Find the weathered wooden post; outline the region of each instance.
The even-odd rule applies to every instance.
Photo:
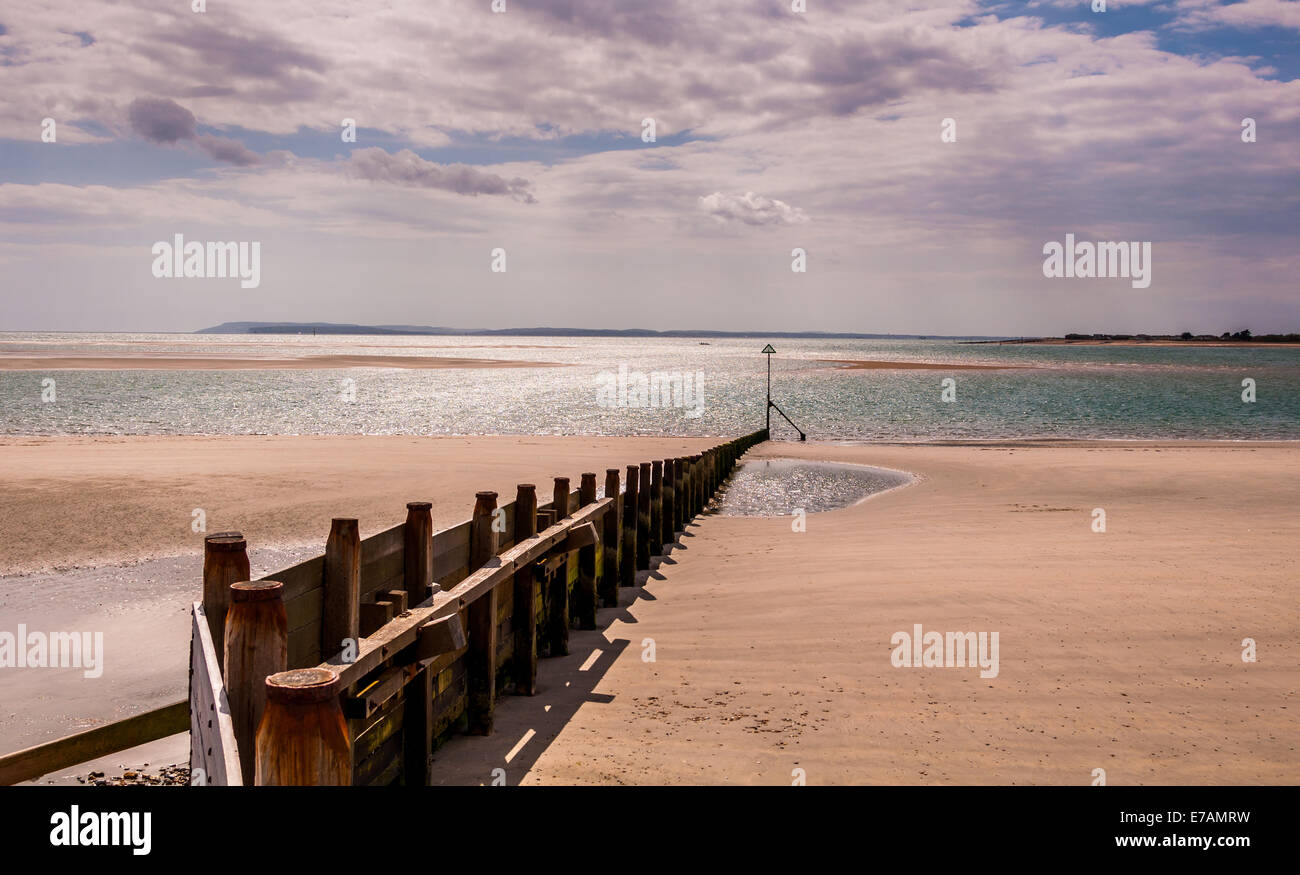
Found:
[[[343,649],[347,640],[360,641],[360,544],[358,520],[351,518],[333,518],[327,541],[324,560],[322,606],[321,653],[327,659]]]
[[[578,559],[579,572],[574,594],[573,614],[579,629],[594,630],[597,626],[596,620],[597,606],[596,577],[596,546],[594,544],[578,549]],[[580,484],[579,507],[585,507],[595,502],[597,493],[596,476],[595,472],[584,472],[581,476]]]
[[[518,694],[531,696],[536,694],[536,686],[538,651],[537,642],[537,588],[532,564],[528,563],[517,570],[514,576],[514,601],[512,621],[514,639],[512,672]],[[537,534],[537,508],[536,485],[519,483],[514,508],[514,535],[516,545]]]
[[[404,687],[403,744],[404,783],[408,786],[425,786],[428,780],[428,765],[432,750],[433,699],[432,676],[422,665]],[[404,587],[407,607],[415,607],[427,599],[432,588],[432,542],[433,528],[430,502],[409,502],[403,531],[404,569]]]
[[[492,732],[495,695],[497,636],[497,591],[495,587],[470,603],[468,607],[468,648],[464,658],[466,668],[468,733],[486,736]],[[477,492],[471,521],[469,573],[479,569],[497,554],[498,535],[492,527],[493,515],[497,505],[497,493],[490,491]]]
[[[567,557],[550,579],[547,637],[548,651],[551,657],[569,655],[568,645],[570,616],[568,580],[568,562]],[[557,522],[570,515],[570,480],[566,477],[554,477],[553,502]]]
[[[234,583],[249,580],[250,568],[245,540],[241,533],[232,531],[210,534],[204,539],[203,605],[219,660],[224,660],[224,629],[230,602],[230,586]]]
[[[654,460],[652,464],[650,539],[650,546],[652,554],[661,556],[663,552],[662,525],[663,501],[663,473],[661,460]]]
[[[404,529],[404,580],[408,607],[415,607],[428,598],[433,581],[432,571],[433,565],[432,543],[433,527],[430,502],[411,502],[406,505],[408,511]]]
[[[686,505],[687,501],[684,473],[684,461],[681,457],[677,457],[673,459],[674,481],[674,511],[675,519],[674,524],[676,532],[684,530],[687,517]]]
[[[675,492],[673,467],[673,459],[665,459],[663,463],[663,506],[659,539],[662,544],[667,545],[674,543],[675,519]]]
[[[706,468],[704,452],[695,456],[696,478],[696,489],[697,515],[702,513],[705,503],[705,497],[707,493]]]
[[[627,587],[635,585],[637,549],[637,533],[639,468],[635,465],[628,465],[626,469],[627,480],[624,495],[622,519],[623,547],[620,563],[620,585]]]
[[[283,600],[283,584],[273,581],[236,582],[230,586],[230,605],[225,623],[224,678],[238,750],[240,754],[243,785],[251,786],[255,779],[255,748],[256,730],[266,707],[266,677],[286,670],[288,654],[288,622]]]
[[[642,462],[639,467],[637,530],[637,561],[636,566],[638,570],[648,570],[650,566],[651,547],[650,542],[650,532],[652,480],[651,462]]]
[[[309,668],[276,673],[266,678],[266,708],[256,734],[256,784],[260,786],[335,786],[350,785],[352,781],[351,744],[339,697],[341,691],[338,677],[331,669]]]
[[[693,472],[693,463],[690,456],[682,458],[683,476],[683,485],[685,498],[684,502],[684,509],[683,530],[694,517],[695,491]]]
[[[610,499],[602,521],[602,570],[599,587],[601,602],[606,607],[618,607],[619,545],[620,540],[619,517],[620,487],[620,471],[616,468],[607,468],[604,490],[605,497]]]
[[[570,500],[571,494],[570,481],[569,477],[555,477],[554,481],[552,506],[556,514],[555,518],[557,522],[570,515]]]

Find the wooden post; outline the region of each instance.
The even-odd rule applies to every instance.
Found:
[[[690,456],[682,458],[684,501],[684,509],[683,530],[694,517],[694,490],[693,463]]]
[[[249,580],[250,569],[245,540],[240,532],[221,532],[206,536],[204,544],[203,595],[204,611],[207,615],[213,642],[219,660],[224,660],[224,629],[230,602],[230,586],[234,583]]]
[[[514,639],[512,673],[518,695],[536,695],[536,686],[538,651],[537,642],[537,590],[533,566],[530,562],[517,570],[514,576],[514,602],[512,622]],[[537,534],[537,508],[536,485],[519,483],[514,508],[514,537],[516,545]]]
[[[627,587],[635,585],[637,546],[638,489],[639,469],[637,465],[628,465],[626,469],[627,480],[624,495],[622,519],[622,554],[620,558],[620,585]]]
[[[555,519],[558,521],[570,515],[570,479],[566,477],[554,477],[553,500],[552,505],[556,515]]]
[[[404,782],[406,786],[425,786],[428,782],[428,766],[432,752],[433,702],[432,676],[426,667],[420,667],[404,686],[403,743]],[[404,591],[399,591],[403,604],[394,605],[399,614],[406,608],[417,606],[429,597],[432,584],[432,542],[433,528],[430,502],[408,502],[404,533]]]
[[[662,555],[663,551],[662,525],[663,505],[663,472],[661,460],[654,460],[652,464],[650,537],[650,547],[653,555]]]
[[[602,605],[606,607],[618,607],[619,544],[620,540],[619,517],[620,487],[620,471],[616,468],[607,468],[604,490],[605,496],[611,500],[602,519],[602,533],[603,559],[599,590]]]
[[[468,733],[478,735],[487,735],[492,733],[495,695],[497,636],[497,591],[495,587],[470,603],[468,607],[468,648],[465,655]],[[497,553],[498,537],[492,526],[493,514],[497,505],[497,493],[489,491],[477,492],[471,523],[470,556],[468,569],[471,573],[481,567]]]
[[[686,515],[685,509],[686,499],[684,481],[683,460],[680,456],[672,459],[674,476],[674,531],[684,531]]]
[[[596,545],[582,547],[578,552],[579,575],[574,594],[573,614],[579,629],[590,630],[596,629],[597,598],[596,583]],[[595,472],[584,472],[581,476],[580,487],[579,508],[595,503],[597,494],[596,476]]]
[[[344,648],[346,640],[360,641],[360,544],[358,520],[351,518],[333,518],[326,546],[323,577],[321,642],[321,653],[327,659]]]
[[[352,780],[351,745],[345,718],[339,700],[340,688],[338,676],[329,669],[309,668],[277,673],[266,678],[266,708],[256,734],[256,784],[260,786],[349,786]]]
[[[637,528],[637,559],[636,566],[638,570],[648,570],[650,566],[650,532],[652,477],[651,463],[643,461],[640,465],[639,474]]]
[[[693,461],[693,477],[695,514],[698,515],[702,512],[704,505],[703,497],[705,493],[703,475],[702,454],[697,454],[692,457]]]
[[[433,528],[430,502],[411,502],[406,505],[408,511],[404,529],[404,581],[408,607],[415,607],[428,598],[433,579],[432,574],[432,544]]]
[[[677,539],[672,536],[673,528],[672,518],[673,512],[672,504],[673,500],[672,479],[672,459],[663,459],[663,512],[659,520],[659,544],[668,545]],[[667,546],[663,548],[663,553],[667,553]]]
[[[570,608],[568,582],[568,566],[567,561],[559,566],[551,576],[548,598],[548,619],[547,636],[548,652],[551,657],[569,655],[568,642],[570,618]],[[570,480],[566,477],[554,477],[553,502],[557,522],[565,517],[569,516]]]
[[[236,582],[230,586],[230,604],[225,625],[224,664],[224,679],[238,751],[240,755],[243,784],[250,787],[255,779],[255,747],[256,731],[266,706],[266,677],[286,670],[288,654],[288,624],[283,598],[283,584],[273,581]]]

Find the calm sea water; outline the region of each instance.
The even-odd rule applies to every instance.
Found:
[[[848,506],[870,495],[886,491],[913,482],[914,477],[904,472],[867,466],[806,460],[757,458],[743,461],[727,485],[719,503],[719,513],[728,516],[775,516],[792,515],[797,508],[806,513],[815,513]]]
[[[274,356],[345,354],[432,355],[561,362],[566,368],[411,370],[394,369],[197,371],[0,371],[0,434],[738,434],[761,426],[764,419],[764,339],[731,340],[431,337],[348,337],[0,333],[0,355],[72,350],[89,355],[157,353]],[[938,440],[1042,437],[1139,438],[1300,439],[1300,348],[1232,348],[1074,347],[960,344],[953,341],[870,341],[776,340],[772,367],[774,400],[814,439]],[[635,374],[701,375],[702,404],[648,408],[609,406],[600,386],[616,383],[620,367],[626,368],[635,389]],[[1018,371],[850,371],[817,361],[826,358],[1035,366]],[[956,402],[941,402],[941,380],[955,379]],[[1257,402],[1242,402],[1242,380],[1255,380]],[[55,379],[56,402],[42,402],[42,380]],[[774,437],[795,436],[774,413]]]

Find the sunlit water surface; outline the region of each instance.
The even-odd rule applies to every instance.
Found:
[[[132,354],[282,356],[345,354],[452,356],[564,363],[560,368],[409,370],[369,368],[334,370],[232,370],[0,371],[0,434],[455,434],[734,435],[762,427],[766,368],[762,339],[553,338],[0,333],[0,356],[71,350],[86,355]],[[774,398],[813,439],[937,440],[1046,437],[1276,439],[1300,439],[1300,348],[1082,347],[959,344],[953,341],[777,340],[772,365]],[[701,376],[702,402],[648,409],[604,405],[598,389],[622,367],[632,373]],[[842,370],[819,359],[855,359],[990,364],[1019,370]],[[1255,380],[1256,403],[1242,402],[1242,380]],[[955,380],[955,402],[941,401],[943,379]],[[55,380],[56,402],[41,400],[45,379]],[[774,415],[775,437],[795,435]]]

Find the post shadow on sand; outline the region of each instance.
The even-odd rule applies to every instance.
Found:
[[[689,530],[698,524],[692,521],[671,545],[665,545],[663,555],[652,557],[651,569],[638,572],[635,586],[619,589],[619,607],[598,608],[596,630],[569,629],[569,656],[539,659],[536,696],[505,695],[498,699],[493,715],[494,731],[488,736],[455,735],[433,753],[432,784],[441,786],[490,785],[500,775],[493,770],[504,769],[506,786],[518,785],[584,704],[607,704],[615,700],[613,695],[594,692],[597,685],[617,660],[630,650],[629,658],[639,658],[640,646],[628,638],[608,639],[605,633],[616,620],[630,625],[637,622],[630,609],[638,600],[655,601],[655,596],[644,588],[651,582],[668,579],[659,570],[662,565],[676,565],[672,552],[689,549],[682,541],[696,536]],[[601,653],[583,670],[595,651]]]

